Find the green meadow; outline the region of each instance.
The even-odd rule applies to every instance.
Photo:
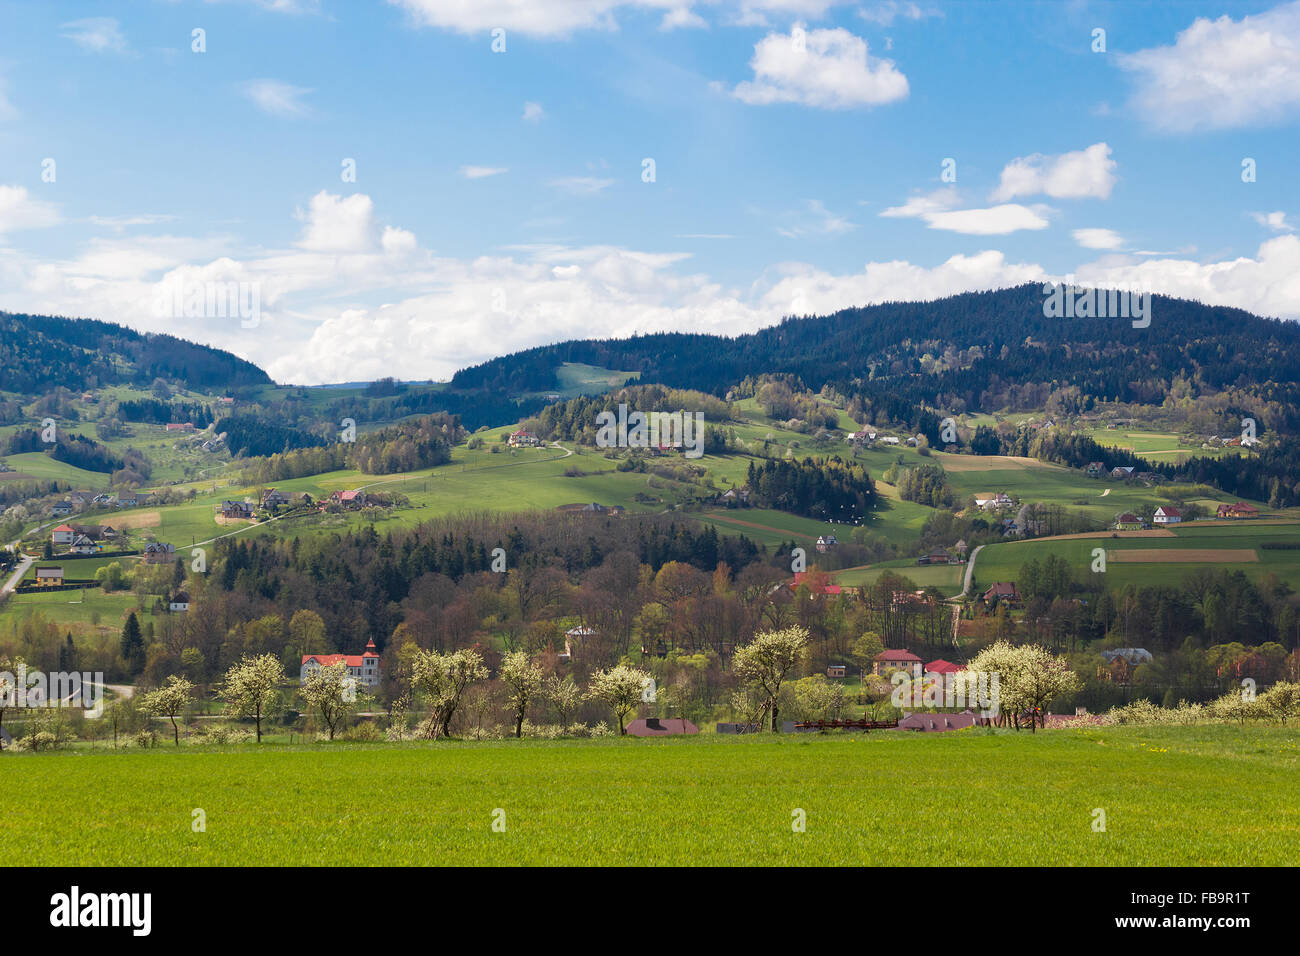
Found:
[[[480,865],[484,864],[885,865],[1290,865],[1300,851],[1300,730],[1208,726],[1171,728],[1095,728],[1024,733],[979,730],[927,735],[902,732],[783,736],[382,744],[254,745],[9,755],[0,809],[22,849],[10,862],[32,865]]]
[[[1100,547],[1107,552],[1106,582],[1110,587],[1176,585],[1198,568],[1240,570],[1256,582],[1271,573],[1295,588],[1300,588],[1300,550],[1266,549],[1259,546],[1272,541],[1300,548],[1300,522],[1277,523],[1262,521],[1207,521],[1174,526],[1172,536],[1156,533],[1120,538],[1107,535],[1085,538],[1053,538],[993,544],[982,549],[976,560],[975,581],[982,589],[995,581],[1015,581],[1021,567],[1031,559],[1043,560],[1049,553],[1065,558],[1075,569],[1080,579],[1092,574],[1093,550]],[[1253,552],[1257,560],[1236,561],[1217,558],[1191,562],[1183,560],[1132,562],[1114,559],[1120,552],[1133,550],[1150,551],[1202,550],[1206,549]]]

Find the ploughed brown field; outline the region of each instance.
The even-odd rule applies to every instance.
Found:
[[[1253,549],[1127,549],[1108,552],[1108,560],[1121,563],[1234,563],[1255,562],[1259,560],[1257,552]]]

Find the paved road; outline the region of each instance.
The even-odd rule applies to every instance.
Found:
[[[980,551],[983,549],[984,545],[979,545],[970,554],[965,572],[963,588],[960,597],[967,596],[971,586],[976,559]]]
[[[22,558],[15,571],[0,589],[0,596],[10,593],[15,589],[18,583],[23,577],[33,562],[33,559],[23,554]]]

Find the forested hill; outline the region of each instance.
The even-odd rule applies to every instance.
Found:
[[[109,322],[0,312],[0,390],[33,395],[60,386],[75,390],[125,383],[150,383],[155,377],[181,381],[196,389],[219,390],[272,382],[262,369],[227,352],[164,334],[145,334]]]
[[[1260,318],[1244,311],[1155,296],[1148,328],[1134,328],[1129,318],[1048,318],[1044,313],[1044,290],[1040,283],[996,291],[967,293],[928,302],[891,303],[844,310],[828,316],[788,318],[775,327],[732,338],[695,334],[653,334],[624,339],[571,341],[516,353],[459,372],[452,382],[456,388],[486,388],[516,393],[554,388],[556,368],[566,361],[641,373],[641,380],[720,394],[749,376],[789,372],[814,391],[829,383],[842,393],[957,411],[1041,406],[1045,388],[1077,386],[1082,408],[1101,400],[1160,404],[1182,378],[1191,390],[1239,390],[1267,403],[1296,408],[1300,403],[1300,328],[1296,323]]]

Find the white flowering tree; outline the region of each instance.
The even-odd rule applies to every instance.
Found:
[[[1046,647],[1034,644],[1017,647],[1005,641],[997,641],[979,653],[968,665],[968,672],[998,674],[998,699],[999,720],[1006,720],[1019,731],[1026,719],[1032,732],[1045,723],[1046,709],[1053,699],[1080,689],[1080,681],[1063,657],[1052,654]]]
[[[226,715],[234,717],[250,717],[255,720],[257,743],[261,741],[262,733],[261,726],[262,720],[276,711],[280,701],[280,689],[286,679],[284,668],[276,656],[271,653],[258,656],[246,656],[228,670],[221,685],[219,695],[226,703]]]
[[[522,725],[529,705],[540,692],[543,686],[544,675],[542,669],[530,661],[528,654],[522,651],[516,651],[505,655],[501,663],[500,677],[507,689],[507,698],[512,708],[515,725],[515,736],[519,739],[522,735]]]
[[[806,628],[797,625],[759,633],[751,643],[737,649],[732,660],[732,670],[740,680],[754,688],[765,700],[770,719],[771,731],[776,732],[779,728],[779,695],[783,682],[805,658],[809,636]]]
[[[179,746],[179,732],[177,722],[178,716],[182,715],[193,699],[193,686],[190,681],[176,675],[170,675],[163,686],[140,695],[139,708],[147,714],[168,718],[173,726],[174,744]]]
[[[621,664],[611,669],[599,671],[591,678],[587,697],[603,702],[611,708],[618,722],[620,735],[625,734],[626,717],[633,713],[641,702],[643,693],[652,676],[646,672],[628,665]]]
[[[432,713],[425,730],[427,737],[449,736],[451,722],[468,686],[489,677],[481,655],[473,649],[462,649],[446,654],[416,648],[411,657],[411,683],[414,691],[424,693],[429,700]]]
[[[366,698],[357,692],[357,680],[349,675],[347,665],[341,661],[334,664],[310,669],[300,691],[309,709],[317,714],[326,727],[329,739],[333,740],[337,731],[342,725],[348,715],[355,711],[359,702]]]

